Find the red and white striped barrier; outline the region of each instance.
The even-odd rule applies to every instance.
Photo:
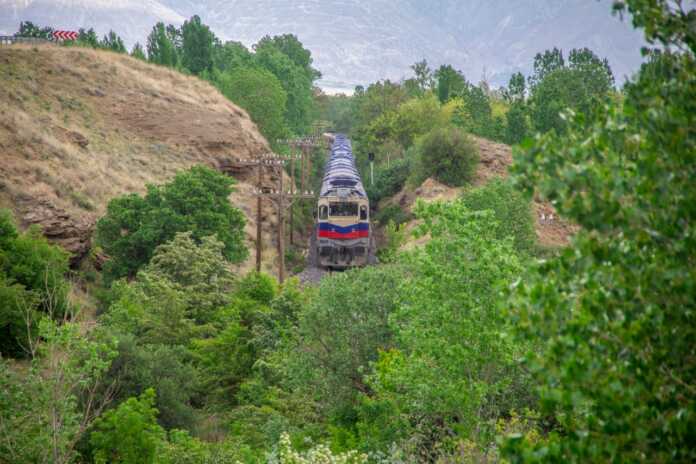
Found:
[[[57,30],[52,33],[54,34],[53,35],[54,39],[59,41],[64,40],[76,40],[78,37],[78,33],[74,31],[67,31]]]

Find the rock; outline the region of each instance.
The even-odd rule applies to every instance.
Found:
[[[97,88],[93,89],[87,89],[87,93],[92,96],[99,97],[104,97],[106,94],[101,90]]]
[[[90,238],[94,225],[94,220],[83,217],[72,217],[63,210],[54,205],[49,201],[32,198],[24,200],[21,210],[26,212],[20,217],[25,227],[36,225],[40,227],[48,240],[60,246],[70,253],[70,266],[76,266],[90,250],[91,242]]]
[[[67,135],[71,142],[75,143],[76,144],[82,148],[86,148],[89,144],[89,140],[83,135],[75,131],[69,131],[68,130]]]

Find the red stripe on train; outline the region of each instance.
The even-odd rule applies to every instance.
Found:
[[[358,230],[346,233],[335,232],[331,231],[320,230],[317,235],[321,238],[342,239],[369,238],[369,230],[360,231]]]

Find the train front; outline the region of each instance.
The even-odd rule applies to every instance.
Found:
[[[317,253],[320,266],[330,268],[343,268],[366,265],[368,261],[370,239],[369,202],[356,167],[350,142],[345,136],[340,134],[335,137],[325,170],[318,203],[317,226]]]

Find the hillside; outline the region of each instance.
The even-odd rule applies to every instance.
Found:
[[[130,192],[144,193],[146,183],[163,183],[180,170],[199,163],[220,169],[237,158],[247,158],[269,152],[268,145],[246,113],[226,99],[207,82],[171,70],[108,52],[48,46],[36,48],[14,46],[0,49],[0,190],[0,206],[11,207],[22,226],[40,224],[47,236],[81,258],[90,249],[89,237],[96,219],[103,214],[109,199]],[[246,232],[250,247],[255,234],[255,203],[247,177],[250,173],[241,172],[231,201],[245,212],[247,219]],[[274,209],[270,203],[264,208],[266,245],[265,264],[270,267],[275,256],[271,242],[270,227],[275,221]],[[249,268],[254,257],[252,252],[242,268]],[[267,174],[264,182],[272,181]]]

